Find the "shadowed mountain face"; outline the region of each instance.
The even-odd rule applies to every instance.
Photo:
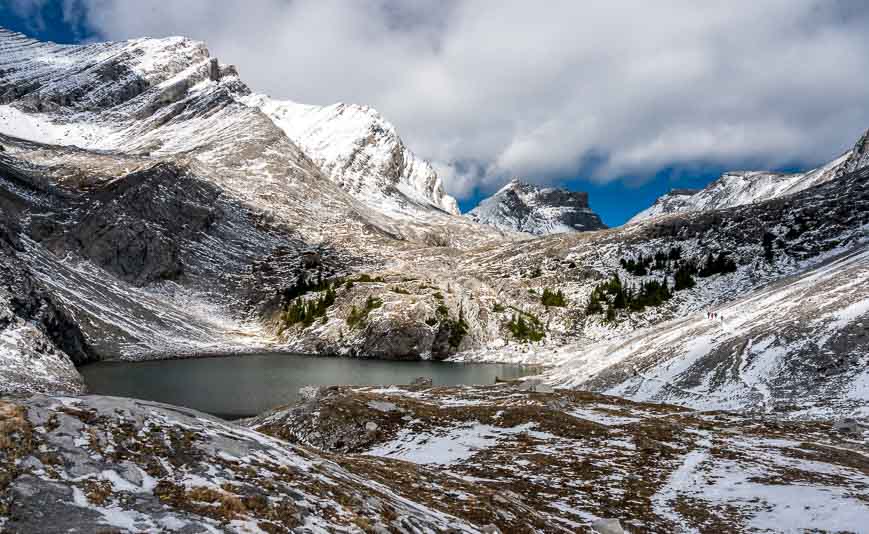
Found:
[[[597,230],[606,228],[597,214],[590,209],[588,203],[588,194],[584,192],[573,192],[555,188],[543,188],[514,179],[491,197],[484,200],[466,215],[473,221],[506,230],[530,233],[536,235]]]

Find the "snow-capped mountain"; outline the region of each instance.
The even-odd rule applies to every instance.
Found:
[[[261,95],[252,95],[232,66],[220,64],[203,43],[180,37],[135,40],[79,46],[39,42],[0,28],[0,68],[5,69],[0,81],[0,133],[42,142],[101,150],[120,150],[148,156],[192,155],[206,165],[231,166],[248,175],[255,174],[266,181],[280,180],[280,167],[311,169],[310,161],[366,207],[398,219],[434,209],[447,214],[459,215],[455,200],[444,192],[442,182],[429,163],[415,156],[398,137],[394,127],[369,107],[340,104],[323,108],[273,100]],[[257,153],[255,159],[230,148],[229,139],[243,137],[275,139],[275,124],[288,138],[277,142],[296,146],[271,153]],[[252,193],[247,180],[234,182],[241,192]]]
[[[511,183],[467,217],[457,216],[429,168],[409,153],[390,127],[370,109],[354,106],[306,107],[253,96],[234,69],[211,58],[203,44],[180,38],[71,46],[41,43],[4,31],[0,35],[0,224],[10,244],[0,249],[3,265],[16,266],[14,283],[0,279],[0,390],[73,391],[82,386],[70,362],[109,358],[135,359],[277,346],[284,350],[400,359],[444,359],[460,353],[503,362],[554,355],[544,363],[563,363],[564,347],[586,347],[727,303],[818,267],[820,263],[865,246],[866,202],[864,144],[826,167],[800,176],[731,174],[703,209],[684,210],[605,232],[577,232],[604,226],[588,206],[586,195]],[[651,279],[626,272],[619,262],[632,254],[651,254],[681,246],[686,257],[698,263],[724,251],[739,260],[736,273],[705,277],[664,304],[633,311],[614,323],[588,314],[585,307],[595,286],[616,273],[637,287]],[[290,322],[290,307],[321,296],[320,279],[334,284],[334,300],[316,322]],[[837,343],[823,345],[825,359],[845,358],[847,351]],[[756,184],[774,199],[740,203],[758,192],[742,183]],[[838,333],[865,319],[862,313],[833,328]],[[513,231],[556,234],[526,240]],[[863,270],[852,270],[855,288],[863,288]]]
[[[395,127],[384,119],[376,110],[366,106],[340,103],[323,107],[276,100],[257,94],[245,98],[244,102],[261,110],[315,161],[327,175],[343,189],[364,202],[399,212],[415,208],[435,208],[451,214],[460,214],[455,199],[445,193],[442,182],[430,164],[410,151],[396,133]]]
[[[583,192],[574,192],[552,187],[545,188],[514,179],[465,215],[473,221],[506,230],[542,235],[559,233],[597,230],[606,228],[597,214],[590,209],[588,203],[588,194]]]
[[[632,217],[627,223],[632,223],[662,215],[681,212],[721,209],[758,202],[795,193],[826,182],[845,173],[854,171],[866,166],[869,161],[869,138],[865,135],[858,140],[853,149],[824,165],[806,172],[789,174],[764,171],[739,171],[727,172],[703,189],[697,190],[676,189],[662,196],[651,206]]]

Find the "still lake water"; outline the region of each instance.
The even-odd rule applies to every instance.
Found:
[[[417,361],[413,362],[306,356],[282,353],[259,354],[138,362],[98,362],[78,368],[92,394],[130,397],[184,406],[227,418],[252,416],[274,407],[295,401],[300,387],[307,385],[330,385],[337,384],[370,385],[409,384],[415,377],[430,376],[435,385],[492,384],[496,378],[515,378],[537,373],[538,369],[526,366],[502,364],[471,364]]]

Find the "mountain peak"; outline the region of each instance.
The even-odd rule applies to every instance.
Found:
[[[454,198],[446,194],[441,180],[431,165],[408,149],[397,133],[395,127],[376,110],[368,106],[341,102],[327,106],[306,105],[286,100],[276,100],[264,95],[251,95],[242,100],[248,105],[257,108],[272,120],[286,135],[303,149],[333,181],[350,194],[368,204],[392,212],[424,211],[434,209],[456,215],[460,214]]]
[[[588,194],[584,192],[575,192],[553,187],[540,187],[515,177],[493,195],[483,201],[468,213],[467,217],[481,224],[487,224],[505,230],[524,232],[540,235],[596,230],[606,228],[598,216],[588,206]]]

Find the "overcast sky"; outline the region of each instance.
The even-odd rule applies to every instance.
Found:
[[[411,148],[437,165],[453,195],[465,197],[494,189],[515,174],[537,182],[641,180],[665,169],[696,166],[732,168],[806,167],[828,160],[852,145],[869,123],[869,2],[824,0],[632,1],[544,1],[247,0],[240,2],[200,0],[66,1],[66,22],[86,34],[112,39],[180,34],[204,40],[222,62],[237,64],[242,77],[254,90],[301,102],[324,104],[340,101],[370,104],[392,121]],[[33,12],[49,0],[11,0],[19,12]]]

